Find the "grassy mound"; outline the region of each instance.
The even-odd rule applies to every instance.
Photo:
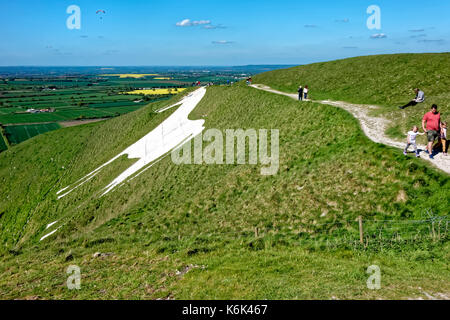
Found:
[[[56,191],[77,180],[124,149],[153,128],[174,110],[155,115],[152,110],[174,101],[162,102],[105,122],[54,131],[34,138],[0,154],[0,180],[2,184],[0,203],[0,291],[5,297],[78,298],[290,298],[349,298],[400,297],[417,294],[419,287],[448,291],[448,245],[441,241],[411,242],[386,235],[390,246],[375,245],[376,239],[372,239],[367,249],[345,239],[357,239],[356,217],[361,215],[368,220],[388,220],[423,219],[425,210],[439,216],[448,213],[450,180],[421,161],[400,156],[397,150],[370,142],[360,130],[357,121],[349,114],[333,107],[310,103],[301,104],[288,98],[239,85],[231,87],[212,87],[190,117],[195,120],[205,116],[207,128],[227,129],[272,128],[280,130],[280,170],[276,176],[260,176],[260,165],[174,165],[169,156],[138,177],[100,199],[98,191],[134,161],[123,158],[112,164],[93,179],[61,200],[56,200]],[[378,292],[367,290],[365,269],[372,264],[381,264],[385,271],[385,289]],[[70,292],[65,286],[67,265],[80,265],[83,277],[82,290]],[[47,224],[56,220],[61,228],[51,237],[39,243]],[[92,256],[97,252],[110,253],[103,256]]]
[[[299,85],[308,85],[310,89],[310,98],[316,100],[323,100],[327,99],[362,104],[375,104],[381,106],[379,113],[394,122],[388,132],[393,136],[402,137],[414,124],[420,127],[423,114],[429,111],[431,105],[436,103],[439,107],[444,119],[450,120],[449,116],[450,108],[450,53],[430,53],[428,54],[402,54],[366,56],[328,62],[318,63],[281,70],[271,71],[254,77],[254,82],[268,85],[276,89],[287,92],[296,93]],[[398,107],[410,101],[416,94],[412,90],[418,86],[427,94],[425,103],[399,111]]]

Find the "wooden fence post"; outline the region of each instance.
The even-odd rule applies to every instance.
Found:
[[[363,223],[362,216],[360,216],[358,217],[359,223],[359,227],[360,239],[360,243],[363,244],[364,244],[363,229]]]
[[[440,241],[441,237],[441,222],[443,221],[439,221],[438,228],[438,238]]]
[[[435,227],[435,223],[436,222],[432,221],[432,237],[434,242],[436,240]]]
[[[255,227],[255,238],[258,238],[258,227]]]

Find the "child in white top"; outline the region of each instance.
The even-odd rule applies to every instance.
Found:
[[[415,151],[416,157],[420,157],[417,148],[416,139],[417,135],[424,135],[424,133],[420,133],[417,126],[413,126],[412,131],[409,131],[407,135],[407,144],[404,150],[403,154],[406,155],[407,155],[407,149],[410,147],[408,146],[413,146]]]

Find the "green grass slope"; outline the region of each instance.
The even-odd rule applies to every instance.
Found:
[[[191,119],[206,118],[206,128],[228,129],[271,128],[280,129],[280,171],[274,176],[260,176],[260,165],[174,165],[169,156],[138,177],[100,199],[98,191],[135,160],[123,158],[110,165],[97,176],[65,198],[57,200],[56,191],[79,179],[150,131],[174,110],[156,114],[151,111],[174,101],[161,102],[115,119],[74,128],[61,129],[29,140],[0,154],[0,181],[2,185],[0,203],[0,298],[117,298],[140,299],[171,298],[249,299],[348,298],[408,298],[421,294],[420,287],[431,292],[449,292],[448,237],[443,227],[438,241],[415,238],[420,230],[427,232],[430,224],[402,225],[400,238],[393,224],[367,224],[367,235],[371,237],[366,248],[353,242],[358,236],[356,217],[362,215],[366,221],[423,219],[426,211],[441,216],[448,214],[450,179],[419,160],[403,158],[394,149],[373,143],[366,138],[353,117],[340,109],[312,103],[301,104],[289,98],[238,85],[231,87],[212,87],[191,115]],[[383,274],[383,288],[377,291],[366,289],[367,266],[380,264]],[[82,273],[82,289],[73,291],[66,289],[66,268],[70,265],[79,265]],[[52,236],[39,243],[47,224],[56,220],[61,228]],[[110,253],[99,258],[92,255],[97,252]]]
[[[425,54],[402,54],[366,56],[328,62],[318,63],[268,72],[254,77],[254,83],[261,83],[282,91],[296,93],[299,85],[308,85],[310,89],[310,98],[316,100],[337,100],[360,104],[374,104],[383,107],[377,112],[394,122],[388,132],[393,136],[402,137],[414,125],[421,126],[421,121],[424,113],[429,111],[431,105],[435,103],[439,106],[444,119],[449,120],[450,104],[450,53],[427,53]],[[405,104],[415,97],[413,89],[417,87],[421,88],[426,94],[426,102],[400,111],[397,107]]]

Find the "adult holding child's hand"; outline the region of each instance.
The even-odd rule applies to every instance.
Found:
[[[433,145],[436,140],[440,137],[440,129],[441,121],[440,114],[438,111],[438,106],[435,104],[433,104],[430,112],[427,112],[424,116],[422,122],[422,126],[423,130],[427,133],[428,142],[427,149],[430,159],[433,159]]]

